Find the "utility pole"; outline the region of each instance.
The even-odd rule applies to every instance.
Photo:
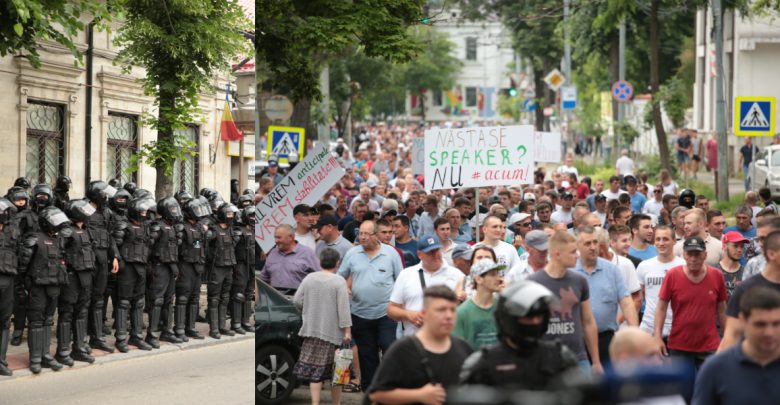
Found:
[[[619,27],[618,61],[618,81],[625,81],[625,44],[626,40],[625,17],[623,17],[620,22]],[[617,101],[617,114],[618,122],[625,120],[625,102]],[[614,132],[614,124],[613,127],[613,156],[619,156],[619,143],[618,134]]]
[[[328,62],[324,62],[320,75],[320,81],[319,85],[322,96],[319,106],[321,117],[323,121],[319,123],[317,129],[319,142],[325,143],[326,148],[328,148],[330,143],[330,132],[328,122],[330,100],[329,87],[329,66]],[[350,146],[351,148],[351,141],[347,140]]]
[[[723,56],[723,44],[722,7],[721,0],[713,0],[712,6],[713,10],[714,28],[717,73],[716,80],[716,124],[718,155],[718,193],[717,198],[721,201],[729,201],[728,181],[729,179],[728,172],[727,140],[726,127],[725,104],[723,74],[724,76],[722,54]]]
[[[569,86],[573,84],[571,73],[571,39],[570,41],[571,30],[569,25],[570,11],[570,4],[571,0],[564,0],[563,19],[564,17],[564,75]],[[568,111],[564,112],[562,102],[561,103],[560,113],[562,122],[566,122],[566,134],[567,144],[573,147],[574,143],[573,136],[568,124]],[[560,95],[560,88],[559,90],[558,89]]]

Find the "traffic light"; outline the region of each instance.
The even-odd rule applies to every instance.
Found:
[[[516,97],[518,94],[517,88],[511,87],[508,91],[509,96],[514,97]]]
[[[512,97],[516,97],[518,94],[517,85],[514,78],[510,76],[510,86],[508,90],[508,94]]]
[[[422,24],[426,25],[430,24],[430,19],[429,14],[430,8],[428,5],[424,5],[426,6],[423,6],[422,18],[419,20]]]

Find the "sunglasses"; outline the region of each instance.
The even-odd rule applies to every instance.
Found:
[[[661,190],[658,189],[654,190],[654,193],[660,193],[663,191]]]

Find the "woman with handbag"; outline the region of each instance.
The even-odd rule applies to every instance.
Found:
[[[351,341],[351,317],[348,291],[345,279],[335,274],[340,262],[340,255],[335,249],[327,248],[319,256],[321,271],[311,273],[304,278],[293,299],[296,306],[302,310],[302,325],[299,335],[303,340],[300,356],[293,370],[294,375],[300,381],[309,383],[312,405],[319,405],[323,382],[333,379],[334,359],[338,347]],[[340,403],[342,387],[334,384],[331,389],[332,403],[336,405]]]

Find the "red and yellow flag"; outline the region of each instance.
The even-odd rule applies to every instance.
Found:
[[[224,141],[239,141],[243,139],[243,133],[237,127],[233,119],[229,104],[226,99],[224,106],[221,122],[221,127],[220,131],[221,135],[221,139]]]

